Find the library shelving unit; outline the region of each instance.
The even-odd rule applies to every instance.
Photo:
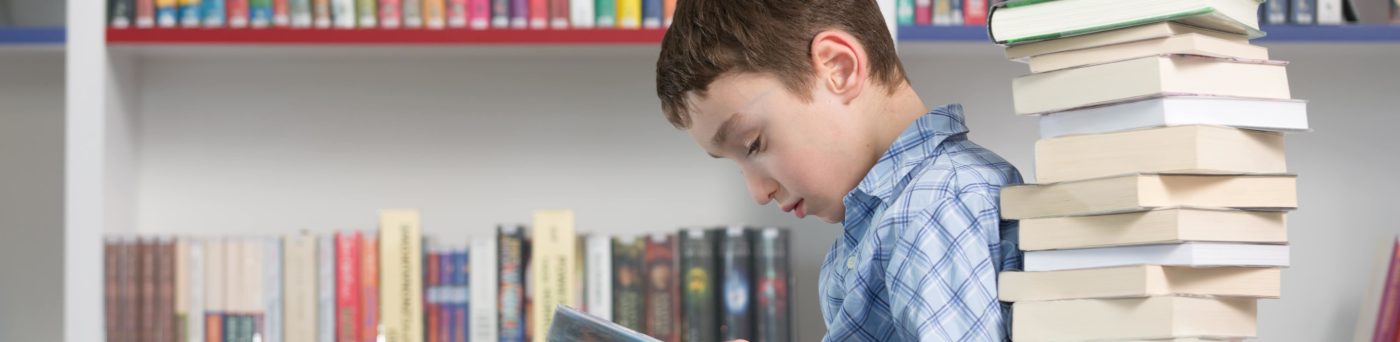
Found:
[[[0,27],[0,48],[11,47],[38,46],[61,46],[65,40],[65,29],[62,27]]]
[[[655,29],[557,29],[538,30],[496,29],[481,30],[455,29],[288,29],[279,28],[257,29],[209,29],[197,28],[183,29],[177,28],[169,29],[153,28],[149,29],[107,29],[107,43],[117,45],[155,44],[160,45],[185,44],[250,44],[267,45],[282,44],[381,45],[530,45],[534,44],[569,45],[655,44],[661,40],[665,30]]]

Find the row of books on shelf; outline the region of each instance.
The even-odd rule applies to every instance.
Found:
[[[436,29],[452,28],[493,29],[563,29],[580,28],[659,29],[670,25],[676,0],[109,0],[109,25],[114,28],[138,27],[183,28],[265,28],[269,27],[363,29],[379,28]]]
[[[275,341],[544,341],[557,305],[565,305],[665,341],[793,341],[788,234],[787,229],[742,227],[696,228],[639,236],[575,235],[570,211],[537,211],[534,226],[499,226],[495,234],[455,244],[421,236],[416,211],[386,210],[377,230],[340,231],[330,234],[296,233],[283,236],[224,236],[216,237],[112,235],[105,240],[105,331],[108,341],[206,341],[210,342]]]
[[[1268,0],[1259,9],[1259,23],[1273,25],[1339,25],[1351,23],[1369,24],[1400,23],[1400,4],[1391,0]]]

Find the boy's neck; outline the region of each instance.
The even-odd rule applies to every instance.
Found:
[[[871,147],[874,159],[871,160],[871,166],[883,155],[901,134],[905,130],[915,121],[927,113],[928,108],[909,84],[905,82],[900,84],[889,96],[885,97],[883,102],[877,106],[877,115],[871,116],[878,119],[872,126],[872,142]]]

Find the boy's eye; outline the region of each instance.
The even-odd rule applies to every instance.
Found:
[[[747,156],[751,156],[759,152],[761,145],[761,138],[756,138],[748,145]]]

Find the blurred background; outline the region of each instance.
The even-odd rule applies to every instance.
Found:
[[[374,228],[378,208],[409,207],[422,209],[424,232],[451,242],[494,233],[497,223],[527,223],[534,208],[572,208],[580,231],[617,235],[675,231],[678,227],[741,224],[791,227],[798,341],[815,341],[824,334],[815,281],[823,257],[842,228],[812,219],[798,221],[774,208],[753,205],[734,164],[713,160],[662,118],[654,91],[654,65],[662,29],[558,30],[336,30],[149,28],[112,29],[102,1],[0,0],[0,317],[0,341],[76,341],[101,327],[101,235],[106,234],[265,234]],[[1300,210],[1289,214],[1292,266],[1284,272],[1283,298],[1260,304],[1260,341],[1338,341],[1351,339],[1379,248],[1400,231],[1389,215],[1400,187],[1396,181],[1400,94],[1400,27],[1349,16],[1338,23],[1274,23],[1263,27],[1271,35],[1255,42],[1270,48],[1273,59],[1286,60],[1294,98],[1309,100],[1313,132],[1287,136],[1289,169],[1299,174]],[[915,88],[929,105],[963,103],[973,140],[1006,157],[1031,181],[1036,120],[1013,115],[1009,80],[1026,72],[1026,65],[1006,60],[980,26],[919,26],[898,26],[899,52]]]

